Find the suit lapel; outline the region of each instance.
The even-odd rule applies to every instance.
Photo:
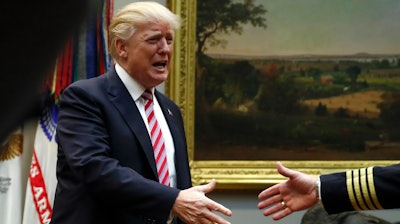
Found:
[[[155,94],[165,117],[173,139],[175,151],[175,166],[177,177],[177,187],[180,189],[185,189],[191,186],[190,175],[190,169],[188,166],[188,155],[185,134],[182,128],[183,123],[180,111],[176,111],[176,104],[172,105],[172,102],[166,97],[160,93],[156,89]]]
[[[174,138],[175,147],[176,149],[176,144],[175,142],[178,138],[178,136],[180,133],[177,128],[176,124],[174,120],[174,115],[171,108],[170,107],[168,102],[162,94],[156,90],[155,91],[155,95],[160,106],[164,116],[166,120],[171,133],[173,140]]]
[[[158,177],[156,167],[151,140],[148,134],[147,129],[144,123],[140,113],[134,101],[130,95],[128,91],[122,82],[119,78],[114,69],[107,73],[108,86],[107,90],[109,94],[110,100],[118,110],[121,114],[127,124],[137,138],[139,142],[154,173],[155,177]]]

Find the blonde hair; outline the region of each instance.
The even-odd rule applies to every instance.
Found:
[[[152,2],[135,2],[128,5],[121,9],[112,19],[109,28],[110,49],[110,53],[113,58],[117,58],[118,55],[115,48],[115,44],[118,39],[127,40],[133,35],[136,29],[135,26],[141,25],[152,22],[156,23],[159,22],[165,22],[170,25],[171,29],[175,30],[180,27],[180,17],[172,12],[164,6],[156,2]]]

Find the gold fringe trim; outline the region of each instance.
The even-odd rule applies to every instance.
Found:
[[[7,143],[4,145],[0,147],[0,161],[3,161],[10,160],[16,157],[21,155],[23,151],[23,136],[21,132],[16,132],[9,137]]]

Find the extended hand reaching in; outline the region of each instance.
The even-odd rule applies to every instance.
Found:
[[[318,202],[318,194],[316,186],[317,178],[285,167],[278,161],[277,166],[278,172],[282,175],[289,178],[288,180],[268,188],[261,192],[258,196],[259,201],[258,208],[261,209],[265,209],[263,213],[266,216],[273,214],[272,219],[278,220],[289,215],[293,212],[303,210],[309,208]]]
[[[216,185],[216,181],[212,180],[211,182],[205,185],[197,186],[181,191],[178,196],[175,202],[172,210],[173,214],[179,217],[180,219],[189,224],[208,224],[212,223],[225,224],[229,224],[229,222],[224,219],[213,212],[214,211],[219,212],[227,216],[231,216],[233,214],[229,209],[205,196],[205,194],[210,192],[214,190]]]

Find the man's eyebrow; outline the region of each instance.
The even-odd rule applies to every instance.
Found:
[[[156,31],[157,30],[153,31],[149,31],[145,37],[146,39],[149,38],[160,36],[161,36],[164,34],[160,31]],[[169,35],[174,36],[174,32],[172,31],[168,31],[166,34],[167,37]]]
[[[154,31],[150,30],[151,31],[148,31],[146,36],[148,36],[148,37],[161,35],[163,33],[161,31],[155,30]]]

